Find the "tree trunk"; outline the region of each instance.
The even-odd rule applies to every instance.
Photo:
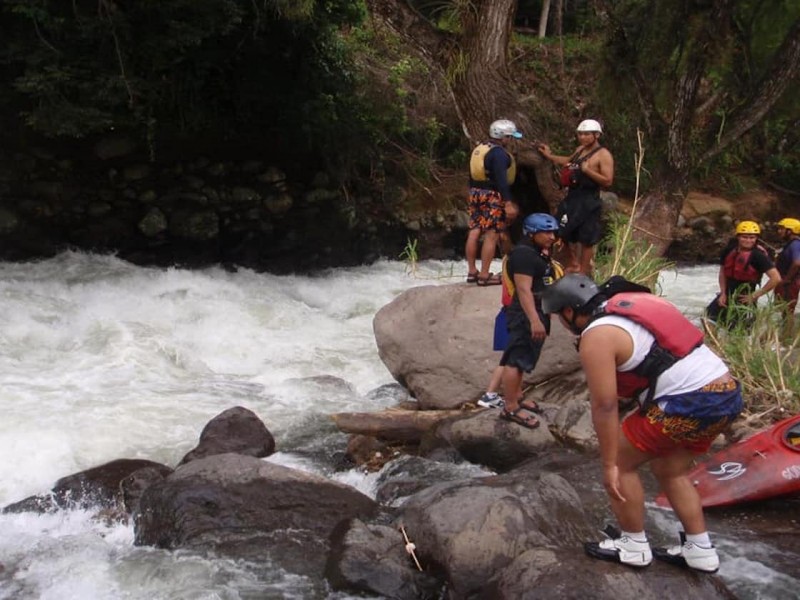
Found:
[[[545,38],[546,36],[547,25],[549,17],[550,4],[550,0],[544,0],[540,16],[538,32],[538,38]]]
[[[533,142],[539,137],[539,132],[523,109],[508,69],[508,47],[518,0],[473,0],[461,17],[462,33],[457,37],[438,30],[404,0],[365,0],[373,18],[387,25],[407,42],[450,89],[454,105],[466,136],[473,145],[487,138],[489,124],[496,119],[507,118],[514,121],[526,137],[520,141],[517,159],[520,168],[532,170],[542,196],[550,207],[556,206],[560,198],[560,190],[553,185],[550,165],[535,148]]]

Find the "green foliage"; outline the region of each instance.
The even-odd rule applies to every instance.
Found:
[[[415,276],[417,273],[419,258],[417,247],[418,241],[415,237],[413,241],[409,238],[407,238],[407,243],[403,250],[398,257],[406,263],[405,269],[407,274]]]
[[[333,156],[337,140],[357,133],[363,107],[351,97],[353,70],[347,46],[341,43],[341,28],[358,23],[365,15],[363,3],[346,0],[166,0],[125,3],[45,2],[30,0],[3,0],[0,15],[0,31],[3,35],[0,74],[14,86],[0,92],[0,106],[13,107],[29,127],[46,136],[82,137],[114,130],[131,132],[154,143],[161,136],[204,136],[245,141],[267,137],[289,140],[282,152]]]
[[[775,52],[800,14],[800,3],[783,0],[752,0],[733,3],[729,19],[715,20],[715,3],[675,3],[668,0],[622,0],[614,4],[605,52],[605,67],[600,87],[607,105],[614,112],[606,117],[612,121],[633,121],[632,127],[647,127],[653,157],[659,159],[655,164],[666,164],[667,126],[678,99],[681,78],[698,57],[702,60],[703,72],[694,104],[695,112],[688,134],[694,177],[704,178],[710,173],[733,173],[756,168],[763,171],[769,171],[768,160],[777,150],[782,155],[779,123],[796,118],[800,105],[797,94],[786,94],[767,116],[764,127],[747,134],[711,161],[697,160],[727,132],[731,120],[760,85]],[[646,119],[642,99],[650,99],[655,110]],[[796,173],[794,165],[788,166],[791,173]],[[735,175],[730,183],[737,185]]]
[[[663,270],[673,267],[672,263],[655,253],[651,245],[641,241],[633,239],[630,235],[630,218],[622,213],[615,212],[611,214],[609,221],[606,227],[606,234],[598,249],[596,257],[596,281],[604,281],[613,275],[621,275],[627,279],[647,286],[656,290],[659,273]]]

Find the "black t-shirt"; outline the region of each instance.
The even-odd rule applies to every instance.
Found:
[[[509,276],[513,279],[515,273],[532,277],[532,290],[537,311],[541,314],[541,296],[546,286],[554,282],[554,273],[550,257],[542,254],[539,249],[526,237],[513,249],[509,256],[507,266]],[[515,293],[511,304],[508,309],[510,313],[524,313],[519,300],[518,294]]]

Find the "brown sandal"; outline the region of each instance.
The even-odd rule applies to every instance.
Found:
[[[466,283],[477,283],[478,277],[478,272],[473,272],[475,273],[468,273],[467,277],[466,278]]]
[[[541,408],[535,400],[529,399],[523,399],[519,401],[519,406],[529,411],[530,412],[538,414],[542,414],[543,412]]]
[[[535,429],[539,427],[540,423],[536,416],[533,415],[529,410],[522,406],[519,406],[516,410],[510,411],[504,408],[501,413],[500,417],[504,419],[515,423],[523,427],[530,429]]]
[[[494,274],[490,272],[485,278],[478,275],[476,280],[476,284],[482,287],[484,286],[499,285],[503,282],[500,274]]]

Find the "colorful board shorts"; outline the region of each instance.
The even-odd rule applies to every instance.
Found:
[[[656,456],[664,456],[679,448],[687,449],[693,453],[700,454],[707,452],[714,439],[728,428],[740,413],[743,407],[740,384],[736,380],[721,384],[711,384],[696,391],[684,394],[660,397],[657,401],[668,401],[663,411],[655,402],[644,409],[631,414],[622,423],[623,433],[633,446],[643,452]]]
[[[468,203],[469,222],[467,227],[471,230],[476,229],[483,231],[495,231],[502,234],[506,229],[506,220],[505,203],[498,191],[478,188],[470,188]]]

